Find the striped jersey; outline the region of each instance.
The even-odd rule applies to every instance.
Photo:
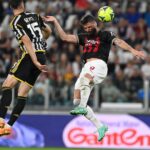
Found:
[[[46,42],[43,37],[42,32],[42,28],[45,28],[45,25],[42,19],[38,14],[27,12],[23,12],[18,15],[14,17],[10,24],[10,26],[13,31],[15,35],[17,40],[18,40],[20,49],[24,52],[27,53],[27,52],[26,48],[21,39],[24,35],[28,35],[32,43],[32,45],[35,49],[36,53],[38,51],[45,51],[47,46]]]
[[[82,57],[84,63],[85,61],[86,63],[87,59],[93,58],[97,58],[101,59],[107,63],[109,55],[112,42],[115,37],[116,37],[114,33],[113,32],[105,31],[99,31],[99,32],[92,35],[90,35],[86,33],[80,33],[78,34],[79,44],[83,46],[83,52]]]

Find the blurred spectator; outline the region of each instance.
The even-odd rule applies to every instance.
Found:
[[[105,81],[105,83],[103,87],[102,88],[102,99],[106,102],[121,102],[125,101],[125,97],[123,96],[121,92],[117,87],[113,85],[111,78],[108,77]]]
[[[126,77],[124,73],[121,69],[118,69],[115,73],[114,83],[119,90],[123,93],[127,90],[126,85]]]
[[[150,55],[148,55],[146,59],[146,63],[141,66],[141,70],[144,78],[147,79],[149,79],[150,81]]]
[[[150,5],[148,5],[148,10],[149,11],[145,12],[145,17],[144,18],[149,28],[150,26]]]
[[[58,75],[57,82],[55,82],[55,83],[52,87],[50,93],[50,101],[51,99],[50,104],[53,105],[65,105],[65,104],[68,100],[68,96],[67,98],[68,93],[67,92],[68,88],[64,80],[62,75]]]
[[[76,0],[75,7],[76,10],[79,11],[83,11],[87,10],[90,6],[90,4],[88,0]]]
[[[135,58],[131,53],[122,50],[116,46],[112,46],[109,57],[108,72],[110,78],[104,82],[102,90],[102,97],[103,101],[112,102],[138,101],[137,92],[143,87],[143,79],[150,77],[150,60],[149,56],[150,52],[150,9],[149,2],[146,0],[139,1],[131,0],[119,1],[121,0],[101,0],[97,1],[93,0],[41,0],[26,0],[26,10],[38,12],[41,16],[46,15],[55,15],[65,30],[69,33],[77,34],[80,27],[80,20],[81,16],[87,13],[91,13],[96,17],[98,9],[102,6],[109,5],[115,10],[115,20],[111,23],[104,23],[98,22],[99,26],[99,29],[103,29],[111,31],[115,33],[136,49],[141,50],[145,49],[148,56],[145,63],[140,60]],[[36,87],[33,91],[31,98],[33,101],[29,104],[34,104],[43,105],[45,99],[44,94],[46,91],[45,87],[48,84],[49,97],[51,105],[71,105],[73,101],[71,101],[73,93],[74,83],[80,72],[82,64],[80,56],[82,49],[77,45],[71,44],[67,44],[59,39],[55,30],[52,24],[50,24],[53,31],[51,36],[47,41],[48,45],[47,54],[47,62],[49,70],[47,74],[41,76],[37,82]],[[11,31],[10,33],[9,25],[12,15],[7,0],[0,0],[0,78],[4,77],[9,70],[10,66],[14,63],[16,59],[19,56],[18,45]],[[92,95],[90,99],[94,99]],[[35,101],[39,98],[39,101]],[[141,66],[141,68],[136,68]]]
[[[0,25],[2,23],[4,16],[4,10],[2,0],[0,0]]]
[[[129,78],[128,91],[131,93],[128,95],[130,100],[132,101],[136,101],[137,99],[137,93],[142,87],[143,89],[143,81],[142,74],[139,68],[140,67],[134,66],[133,69],[133,71],[130,77]]]
[[[108,70],[108,74],[113,74],[115,70],[115,69],[119,63],[119,59],[117,53],[118,52],[115,46],[112,46],[111,49],[109,56]]]
[[[126,41],[126,42],[132,46],[133,47],[138,43],[140,42],[138,38],[136,36],[135,32],[133,31],[132,30],[131,34]]]
[[[147,25],[145,23],[144,19],[140,18],[137,23],[134,27],[135,35],[136,33],[136,38],[137,38],[141,41],[143,41],[146,37],[147,39]]]
[[[26,3],[26,9],[29,11],[35,12],[35,11],[38,6],[38,0],[28,0]]]
[[[115,12],[115,17],[113,22],[116,24],[118,23],[120,19],[124,18],[124,16],[123,12],[121,8],[121,6],[119,6],[119,4],[114,8]]]
[[[78,77],[82,67],[81,60],[81,58],[79,54],[76,54],[75,56],[75,60],[72,65],[73,73],[76,78]]]
[[[118,29],[118,33],[119,37],[125,40],[130,37],[133,31],[133,30],[129,25],[127,20],[123,18],[119,20]]]
[[[146,49],[149,54],[150,52],[150,32],[148,32],[148,37],[145,39],[144,40],[142,43],[142,48],[143,46],[145,50]]]
[[[67,64],[66,68],[66,72],[64,74],[64,79],[67,84],[72,84],[74,79],[74,76],[72,66],[71,64]]]
[[[141,14],[137,11],[136,7],[136,3],[134,3],[130,4],[130,5],[127,9],[127,11],[125,15],[125,18],[130,22],[128,23],[135,24],[136,24],[139,19],[141,18]]]
[[[130,78],[132,76],[134,68],[135,64],[134,66],[134,62],[135,61],[131,60],[129,62],[128,60],[125,70],[124,68],[124,73],[127,78]]]
[[[69,62],[74,62],[75,60],[75,56],[78,52],[79,54],[78,50],[74,44],[68,44],[67,49],[66,51]]]
[[[48,91],[46,90],[48,87],[48,81],[46,75],[47,74],[42,73],[39,77],[36,84],[35,85],[33,89],[29,94],[29,100],[28,104],[41,105],[45,104],[44,103],[45,95],[45,91]]]
[[[57,62],[57,73],[63,75],[66,73],[66,69],[68,65],[69,61],[68,60],[67,54],[66,53],[62,53],[60,56],[60,60],[61,61]]]

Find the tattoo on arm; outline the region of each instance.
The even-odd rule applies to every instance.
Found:
[[[122,48],[126,50],[132,51],[133,49],[131,46],[124,41],[118,38],[115,38],[114,41],[115,44],[121,48]]]

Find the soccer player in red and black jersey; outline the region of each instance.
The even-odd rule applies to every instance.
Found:
[[[87,104],[89,96],[94,85],[97,84],[101,83],[105,78],[107,74],[107,63],[110,50],[112,44],[116,45],[122,48],[123,49],[130,51],[133,55],[140,58],[144,58],[145,57],[144,52],[136,50],[129,45],[124,41],[118,38],[114,35],[114,33],[106,31],[98,31],[96,19],[91,15],[85,15],[81,20],[81,25],[84,31],[84,32],[77,35],[74,35],[65,33],[55,17],[51,16],[44,17],[44,20],[50,22],[54,23],[54,24],[61,39],[64,41],[78,44],[83,46],[83,51],[82,58],[85,63],[79,76],[78,80],[76,81],[74,93],[74,98],[73,102],[76,107],[70,112],[72,115],[76,115],[81,114],[83,115],[93,123],[96,127],[99,134],[98,140],[101,141],[105,135],[105,133],[108,129],[109,128],[105,125],[99,122],[95,116],[93,110]]]

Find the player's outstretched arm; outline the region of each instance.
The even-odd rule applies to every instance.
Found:
[[[126,50],[130,51],[133,55],[139,58],[140,58],[144,59],[145,57],[145,53],[142,51],[137,50],[132,47],[123,40],[118,38],[116,38],[113,40],[113,44],[114,43],[121,48],[125,50]]]
[[[21,39],[25,46],[27,50],[27,51],[29,54],[33,62],[37,68],[43,72],[47,72],[47,66],[45,65],[40,64],[40,63],[37,59],[37,57],[35,53],[35,49],[33,48],[32,43],[30,39],[27,35],[24,35]]]
[[[70,34],[65,33],[64,31],[55,17],[51,16],[45,16],[47,17],[43,17],[44,21],[50,22],[54,23],[55,26],[60,38],[61,38],[61,40],[72,43],[77,43],[78,41],[78,39],[76,35]]]

